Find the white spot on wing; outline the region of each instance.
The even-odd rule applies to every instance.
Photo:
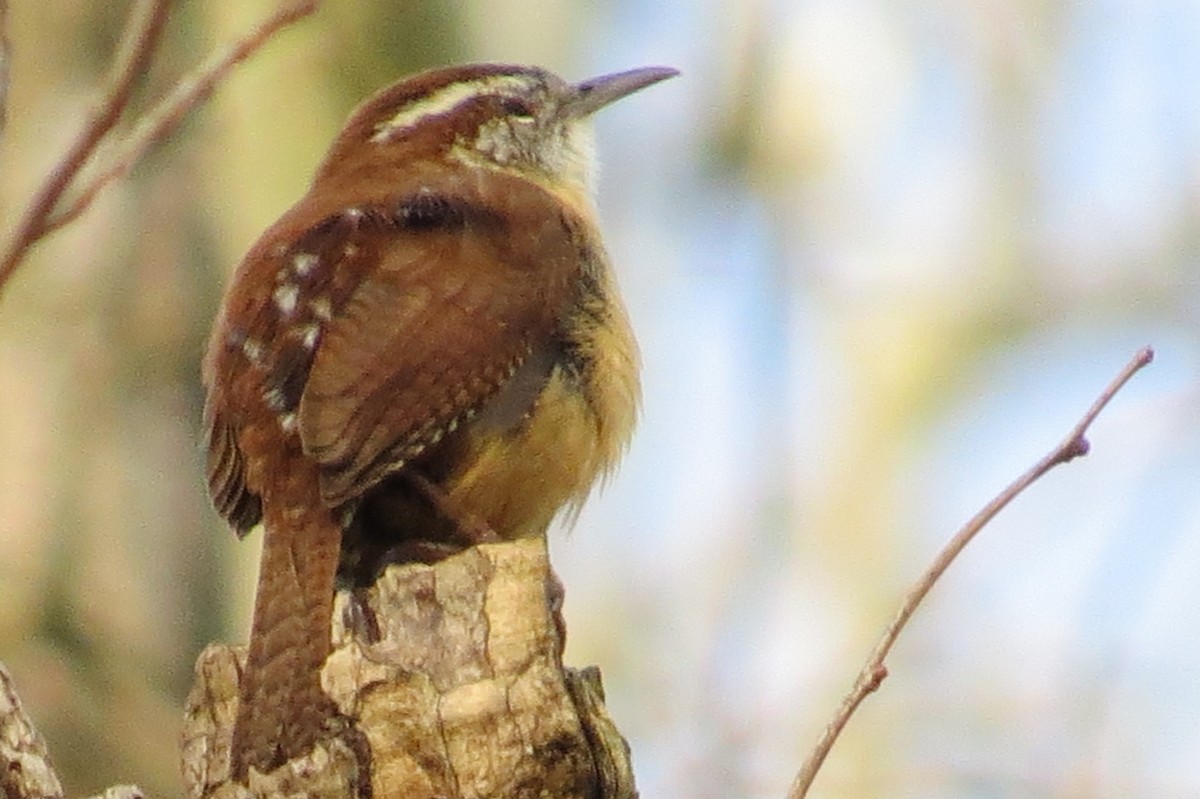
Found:
[[[304,276],[310,273],[318,264],[319,260],[318,256],[312,253],[300,252],[293,256],[292,263],[292,268],[296,275],[300,276]]]
[[[286,432],[291,432],[295,430],[297,426],[297,416],[294,412],[281,415],[279,421],[282,430]]]
[[[253,363],[259,363],[262,357],[263,349],[261,343],[251,338],[247,338],[241,342],[241,348],[244,355]]]
[[[330,300],[326,297],[320,297],[311,301],[309,305],[310,309],[315,316],[319,319],[326,321],[330,320],[332,316]]]
[[[321,330],[320,326],[316,324],[311,324],[303,327],[302,343],[305,349],[312,350],[318,341]]]
[[[289,317],[295,311],[299,293],[298,287],[293,284],[287,283],[276,288],[273,294],[273,299],[277,307],[282,314]]]
[[[264,401],[271,410],[278,411],[284,410],[285,405],[285,398],[281,390],[277,388],[273,388],[264,392]]]

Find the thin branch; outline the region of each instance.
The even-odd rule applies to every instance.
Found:
[[[8,0],[0,0],[0,134],[4,130],[7,120],[8,94],[10,81],[11,47],[8,35]]]
[[[1135,374],[1153,360],[1153,349],[1145,347],[1137,353],[1103,391],[1062,442],[991,501],[957,532],[907,594],[901,607],[882,635],[860,672],[853,687],[847,694],[791,786],[787,799],[803,799],[832,747],[851,716],[866,697],[877,689],[889,673],[884,661],[916,609],[949,566],[970,541],[1008,504],[1052,468],[1086,454],[1090,446],[1086,436],[1089,427],[1110,401]]]
[[[130,13],[118,55],[115,60],[107,89],[94,107],[88,120],[64,156],[52,170],[28,208],[0,262],[0,292],[32,244],[46,233],[45,223],[63,193],[105,136],[115,125],[131,97],[136,78],[144,72],[154,52],[167,18],[168,0],[139,0]]]
[[[88,208],[99,193],[110,183],[126,175],[151,147],[171,134],[189,112],[204,103],[229,72],[263,46],[276,32],[315,11],[321,0],[287,0],[270,16],[224,51],[211,57],[193,73],[180,81],[171,92],[143,117],[124,142],[119,153],[108,166],[85,186],[67,207],[55,213],[45,224],[45,232],[54,231],[72,221]]]
[[[192,74],[181,80],[169,94],[139,120],[111,163],[85,185],[63,210],[55,210],[63,195],[106,133],[110,131],[128,99],[119,96],[120,80],[115,82],[77,142],[54,169],[28,210],[0,263],[0,294],[33,243],[79,217],[106,186],[127,174],[151,147],[172,133],[188,113],[204,103],[230,71],[257,51],[279,30],[315,12],[321,0],[284,0],[274,13],[229,47],[210,58]],[[135,44],[121,48],[123,56],[137,55],[140,60],[134,69],[132,62],[118,64],[113,75],[135,75],[145,66],[158,32],[147,35],[148,28],[142,28],[142,34],[125,40]],[[139,8],[164,9],[168,0],[143,0]]]

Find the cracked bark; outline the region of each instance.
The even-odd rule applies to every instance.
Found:
[[[557,582],[550,569],[544,541],[528,540],[476,546],[434,565],[412,564],[390,567],[373,587],[354,596],[338,594],[334,620],[334,650],[323,671],[322,683],[348,720],[348,728],[307,755],[265,776],[252,771],[249,788],[229,782],[229,746],[236,709],[241,649],[213,644],[202,653],[196,665],[196,683],[188,699],[183,751],[184,778],[189,797],[295,796],[338,797],[371,793],[376,797],[490,799],[544,798],[629,799],[636,797],[627,746],[604,709],[599,672],[594,667],[578,671],[562,666]]]

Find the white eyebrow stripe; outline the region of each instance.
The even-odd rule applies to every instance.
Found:
[[[521,88],[523,82],[520,78],[508,75],[495,75],[472,81],[452,83],[427,96],[406,105],[391,118],[377,125],[370,141],[376,143],[385,142],[424,119],[452,110],[471,98],[484,94],[498,94],[507,89]]]

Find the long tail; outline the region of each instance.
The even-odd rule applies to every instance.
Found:
[[[330,650],[330,628],[334,585],[342,532],[332,512],[320,503],[315,474],[298,474],[294,471],[264,495],[264,543],[246,666],[242,676],[239,707],[232,742],[232,770],[234,779],[244,782],[251,766],[265,773],[309,751],[322,734],[335,708],[320,686],[320,671]]]

